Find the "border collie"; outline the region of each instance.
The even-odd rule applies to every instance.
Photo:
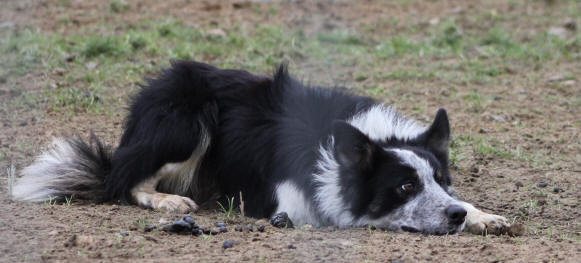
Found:
[[[370,98],[352,95],[322,87],[307,87],[290,77],[285,65],[280,66],[272,77],[252,74],[244,70],[221,69],[203,63],[188,61],[176,61],[156,78],[150,80],[134,98],[119,146],[113,151],[91,136],[89,143],[74,137],[55,139],[54,146],[24,170],[12,193],[15,200],[36,202],[68,196],[100,202],[126,202],[153,209],[164,209],[184,213],[197,210],[200,205],[214,202],[219,198],[234,198],[237,205],[243,198],[245,215],[264,219],[280,212],[287,212],[294,224],[311,224],[315,226],[355,227],[371,225],[392,230],[440,234],[455,233],[465,230],[477,233],[502,231],[509,225],[505,218],[480,211],[473,206],[456,198],[450,187],[451,179],[448,167],[449,121],[445,110],[438,111],[432,124],[426,128],[398,113],[394,109]]]

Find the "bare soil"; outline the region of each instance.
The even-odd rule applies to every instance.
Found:
[[[581,63],[577,62],[556,62],[536,70],[519,64],[499,82],[477,84],[465,89],[462,83],[425,80],[409,81],[386,81],[385,87],[398,87],[384,100],[394,103],[404,112],[411,112],[416,104],[425,107],[425,113],[412,114],[421,121],[427,122],[440,106],[449,110],[454,135],[483,134],[493,138],[495,146],[526,152],[530,158],[508,158],[480,153],[465,145],[457,146],[463,157],[453,169],[456,189],[460,196],[486,211],[502,215],[525,226],[525,234],[518,237],[462,234],[446,236],[430,236],[365,229],[304,228],[294,229],[277,229],[267,225],[265,232],[234,232],[234,225],[255,223],[256,219],[238,218],[226,221],[229,232],[213,236],[199,237],[169,234],[158,230],[144,232],[143,225],[176,220],[182,216],[128,206],[97,204],[74,200],[72,205],[26,204],[10,201],[7,192],[8,179],[3,175],[0,180],[0,262],[76,261],[215,262],[319,262],[581,262],[581,153],[580,126]],[[423,26],[433,18],[453,16],[464,28],[487,27],[486,22],[473,21],[470,15],[478,10],[522,16],[511,25],[524,31],[550,27],[549,22],[526,23],[526,18],[564,11],[555,1],[529,1],[525,8],[514,9],[507,1],[424,1],[419,4],[394,4],[389,1],[285,1],[281,2],[261,1],[131,1],[131,12],[116,17],[98,11],[109,8],[109,1],[49,1],[0,1],[0,22],[11,21],[18,27],[31,26],[47,32],[71,33],[85,25],[109,19],[128,23],[163,16],[174,17],[188,23],[228,27],[234,24],[274,23],[304,29],[307,33],[342,28],[358,30],[372,25],[374,34],[390,34],[410,25]],[[25,95],[41,93],[55,76],[41,70],[0,82],[0,167],[3,171],[13,164],[18,171],[29,164],[53,136],[64,134],[87,134],[90,129],[113,145],[120,136],[124,111],[111,115],[86,113],[63,117],[48,110],[46,105],[29,103]],[[493,99],[484,112],[473,112],[465,101],[447,95],[453,87],[469,93],[473,88]],[[216,222],[224,221],[224,214],[215,209],[193,214],[199,225],[210,227]],[[572,84],[557,89],[547,80],[566,71],[577,78]],[[253,12],[257,8],[277,7],[278,13]],[[398,27],[382,24],[386,18],[399,20]],[[234,248],[222,249],[225,240],[235,241]],[[344,66],[336,71],[351,73],[354,69]],[[72,23],[58,23],[59,19],[66,16]],[[348,84],[357,85],[351,77],[346,77]],[[549,186],[539,187],[540,182],[547,182]],[[113,106],[122,109],[125,105],[121,103]]]

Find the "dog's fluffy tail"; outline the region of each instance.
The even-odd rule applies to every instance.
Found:
[[[112,153],[109,147],[103,145],[92,133],[90,141],[86,142],[76,137],[67,137],[54,139],[52,147],[41,155],[29,166],[22,171],[22,176],[16,183],[12,190],[13,200],[33,202],[40,202],[48,200],[60,200],[70,196],[76,199],[87,199],[97,201],[104,201],[105,179],[110,170]]]

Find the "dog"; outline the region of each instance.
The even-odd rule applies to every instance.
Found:
[[[183,213],[195,211],[205,204],[228,199],[237,204],[243,201],[245,215],[258,218],[267,218],[284,211],[294,223],[321,226],[351,227],[374,226],[395,231],[419,232],[433,235],[453,234],[466,230],[476,233],[501,231],[510,225],[504,217],[483,212],[456,197],[451,187],[448,154],[450,127],[447,111],[440,109],[429,127],[424,127],[376,100],[324,87],[308,87],[289,76],[286,64],[279,66],[272,77],[253,74],[243,70],[223,69],[195,61],[174,61],[169,68],[147,82],[133,99],[119,145],[114,151],[92,135],[88,143],[76,137],[56,138],[52,147],[22,171],[21,177],[13,188],[13,199],[32,202],[61,199],[70,196],[102,202],[123,202],[153,209],[163,209]]]

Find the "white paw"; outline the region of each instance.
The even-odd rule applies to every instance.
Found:
[[[197,204],[192,200],[190,198],[176,195],[174,195],[157,193],[153,195],[151,204],[154,209],[163,209],[172,212],[187,213],[196,211],[198,208]]]
[[[493,234],[497,235],[506,233],[510,226],[506,218],[498,215],[490,214],[477,210],[473,210],[468,212],[466,219],[466,230],[472,233],[477,234]]]

